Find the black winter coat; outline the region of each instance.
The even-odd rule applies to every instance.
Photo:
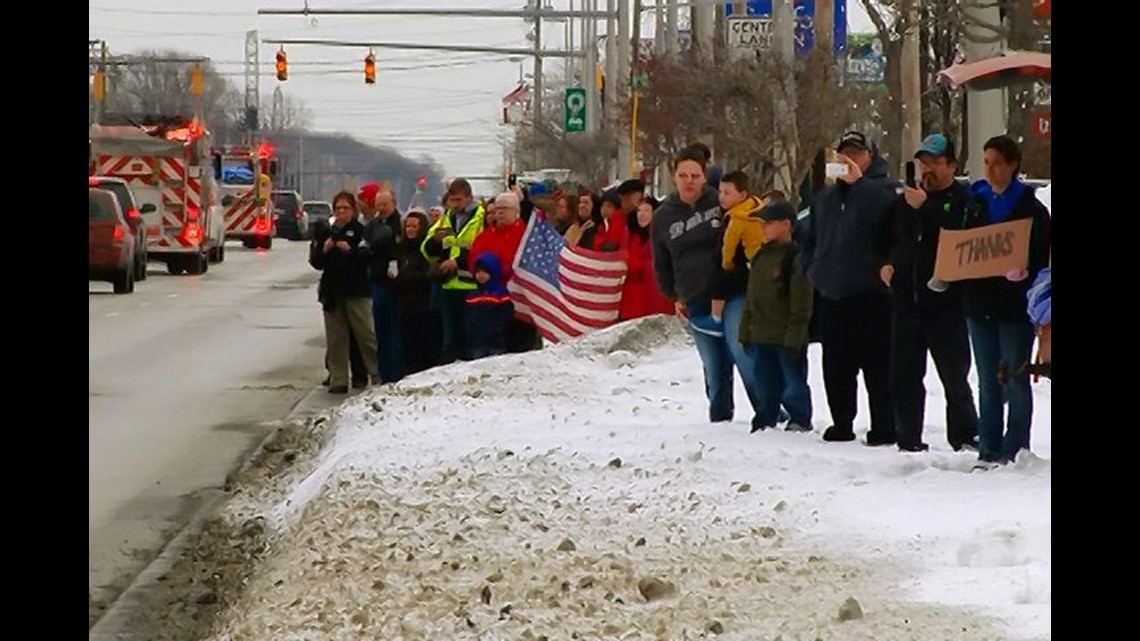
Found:
[[[805,271],[814,288],[825,298],[835,300],[876,291],[885,292],[886,287],[880,277],[881,267],[887,262],[890,233],[890,211],[894,201],[897,183],[889,178],[885,161],[876,156],[861,179],[852,184],[840,181],[820,192],[813,203],[802,248],[802,257]]]
[[[368,277],[368,255],[361,246],[364,239],[364,226],[356,220],[352,220],[343,227],[331,226],[329,237],[335,241],[346,240],[351,248],[347,252],[335,247],[326,252],[323,248],[323,241],[314,240],[310,245],[309,261],[311,266],[323,272],[318,287],[318,299],[330,310],[338,300],[357,297],[370,297],[371,293]]]
[[[940,293],[930,289],[927,285],[933,276],[941,229],[961,229],[965,210],[970,198],[969,187],[955,180],[947,189],[927,194],[927,199],[919,209],[912,209],[900,195],[891,211],[892,227],[889,260],[894,272],[890,286],[896,310],[909,312],[920,310],[927,314],[963,313],[961,288],[952,288]]]

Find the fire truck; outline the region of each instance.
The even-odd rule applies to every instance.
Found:
[[[276,232],[274,210],[271,198],[272,181],[277,172],[278,161],[274,157],[273,147],[267,140],[256,145],[239,145],[215,147],[211,152],[215,175],[219,181],[224,215],[225,239],[240,239],[245,247],[257,249],[270,249]]]
[[[209,133],[199,120],[181,116],[109,115],[99,124],[90,126],[90,175],[119,177],[128,183],[140,208],[147,204],[154,205],[154,211],[142,214],[147,227],[147,251],[150,259],[165,262],[170,274],[201,274],[206,272],[210,263],[224,260],[224,229],[217,185],[209,164]]]

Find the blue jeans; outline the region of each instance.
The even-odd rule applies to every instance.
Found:
[[[760,384],[757,378],[758,370],[755,354],[739,342],[739,330],[746,297],[740,295],[726,301],[723,318],[725,329],[725,337],[715,337],[690,330],[702,361],[707,399],[710,403],[709,416],[711,422],[732,421],[734,413],[734,365],[739,371],[748,396],[756,416],[752,421],[756,426],[763,400],[759,394]],[[688,303],[690,315],[708,315],[711,311],[709,301]]]
[[[402,345],[402,335],[399,328],[395,295],[390,286],[374,283],[372,287],[372,310],[377,341],[377,363],[382,382],[386,383],[395,382],[402,378],[404,371],[404,361]]]
[[[772,427],[777,424],[781,404],[787,409],[790,416],[790,423],[811,428],[812,410],[811,392],[807,380],[807,346],[804,347],[794,355],[781,345],[762,344],[749,346],[750,351],[755,355],[758,372],[759,390],[761,398],[761,407],[758,413],[758,422],[765,427]]]
[[[1035,331],[1029,321],[1013,322],[969,318],[967,322],[979,379],[979,456],[984,461],[1011,461],[1020,449],[1029,449],[1033,402],[1029,373],[1015,374],[1022,365],[1030,360]],[[1002,363],[1008,368],[1009,377],[1006,383],[999,382],[998,373]],[[1003,397],[1008,400],[1009,410],[1008,422],[1004,417]]]

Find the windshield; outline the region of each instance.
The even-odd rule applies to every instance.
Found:
[[[105,182],[98,185],[100,189],[107,191],[115,195],[122,207],[129,208],[132,206],[133,200],[128,186],[121,183],[117,183]]]
[[[221,180],[222,184],[239,185],[250,185],[254,184],[255,175],[252,162],[248,160],[226,159],[222,159]]]
[[[316,216],[331,216],[332,212],[331,204],[325,203],[306,203],[302,209],[307,213]]]
[[[280,209],[288,211],[295,211],[298,207],[299,204],[296,195],[290,192],[279,192],[272,195],[273,204],[276,209]]]
[[[104,194],[94,190],[89,190],[89,220],[113,220],[115,217],[110,197]]]

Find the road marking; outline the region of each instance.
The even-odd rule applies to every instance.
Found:
[[[105,317],[112,317],[117,316],[121,313],[119,312],[111,312],[106,314],[105,313]]]
[[[173,298],[178,296],[178,294],[176,293],[166,294],[167,299],[168,298]]]

